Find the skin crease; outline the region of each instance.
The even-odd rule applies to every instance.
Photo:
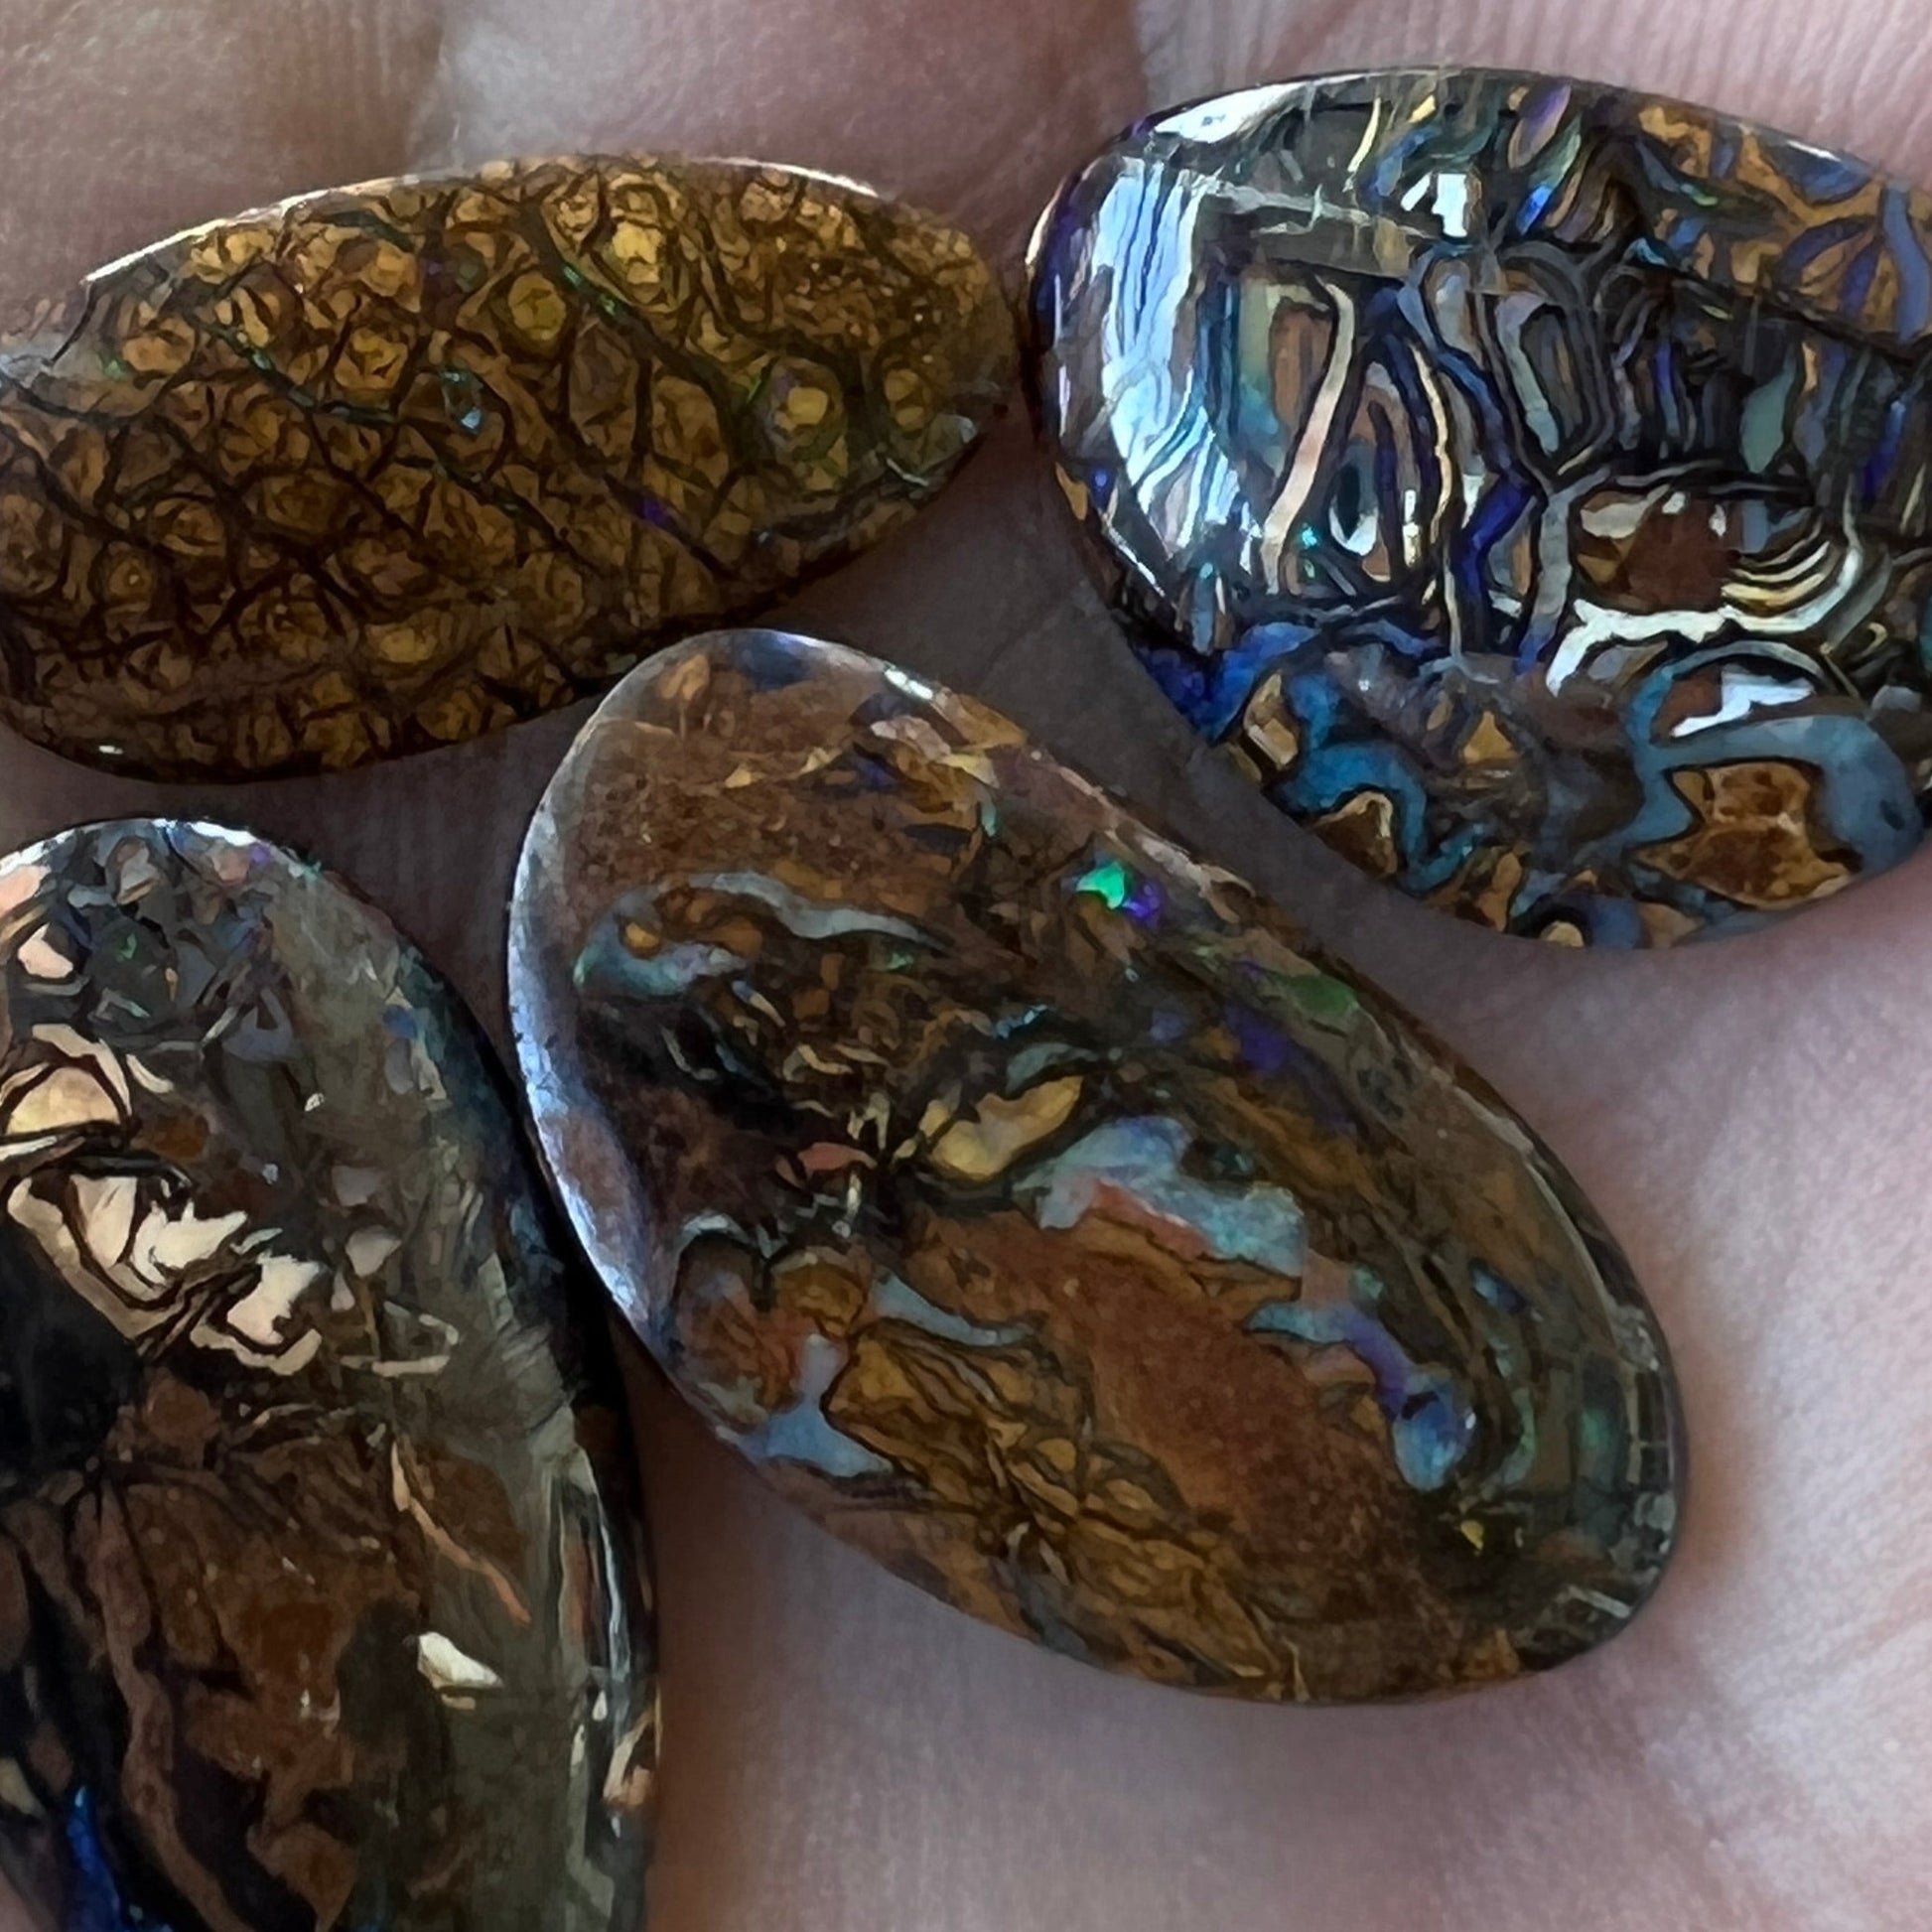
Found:
[[[792,1516],[634,1365],[661,1559],[668,1742],[653,1922],[658,1932],[1145,1932],[1342,1928],[1346,1932],[1921,1932],[1932,1919],[1932,1329],[1925,1317],[1932,1207],[1920,1161],[1932,1061],[1922,991],[1932,932],[1932,859],[1770,932],[1650,958],[1561,956],[1451,924],[1376,893],[1204,759],[1116,642],[1019,426],[910,533],[778,617],[906,660],[1006,709],[1210,854],[1236,865],[1407,1001],[1485,1071],[1562,1154],[1627,1246],[1675,1344],[1694,1438],[1693,1514],[1674,1576],[1629,1637],[1553,1677],[1427,1709],[1300,1713],[1209,1704],[1084,1671],[949,1613]],[[936,204],[1010,249],[1061,172],[1147,105],[1299,70],[1440,57],[1574,69],[1767,118],[1932,180],[1932,59],[1921,0],[1142,0],[1140,12],[1092,0],[447,0],[5,1],[0,7],[0,300],[29,296],[181,223],[307,187],[525,148],[640,144],[745,152],[854,171]],[[579,720],[569,716],[444,755],[321,781],[191,792],[114,781],[0,740],[0,844],[106,813],[172,808],[251,823],[341,866],[392,910],[496,1025],[503,896],[521,823]]]

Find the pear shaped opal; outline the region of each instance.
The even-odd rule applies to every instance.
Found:
[[[581,1239],[630,1321],[712,1427],[834,1531],[948,1602],[1076,1657],[1167,1683],[1269,1699],[1379,1699],[1454,1689],[1556,1664],[1619,1630],[1657,1583],[1676,1531],[1682,1449],[1665,1347],[1624,1263],[1570,1180],[1509,1111],[1369,986],[1314,951],[1236,880],[1193,860],[979,706],[853,651],[762,631],[698,640],[631,674],[585,729],[531,826],[512,909],[511,1004],[542,1146]]]

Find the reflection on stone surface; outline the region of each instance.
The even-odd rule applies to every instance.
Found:
[[[538,1191],[482,1041],[448,990],[379,915],[318,870],[242,835],[173,822],[133,821],[70,832],[0,863],[0,1862],[44,1922],[70,1932],[309,1932],[320,1926],[588,1932],[637,1923],[655,1743],[652,1634],[621,1416],[591,1383]]]
[[[1932,201],[1852,161],[1691,108],[1589,84],[1455,69],[1333,78],[1252,90],[1158,117],[1131,131],[1072,182],[1041,223],[1034,258],[1035,379],[1064,487],[1146,663],[1176,705],[1295,817],[1375,876],[1478,922],[1571,944],[1661,945],[1710,927],[1755,925],[1896,864],[1919,844],[1932,777],[1926,651],[1932,643],[1932,419],[1923,369],[1932,335]]]
[[[1664,1345],[1624,1264],[1565,1175],[1497,1100],[1233,879],[1193,862],[980,707],[851,651],[767,632],[735,632],[680,648],[626,679],[579,739],[531,827],[512,911],[512,1012],[539,1136],[582,1239],[630,1320],[712,1427],[836,1532],[938,1596],[1072,1655],[1164,1682],[1274,1699],[1385,1698],[1480,1683],[1555,1664],[1620,1629],[1655,1585],[1675,1536],[1682,1449]]]
[[[628,159],[503,164],[478,176],[337,191],[191,232],[106,269],[0,349],[0,721],[71,758],[160,776],[233,778],[344,766],[465,739],[583,698],[663,641],[753,610],[894,529],[944,482],[1000,405],[1012,378],[1013,332],[992,270],[958,230],[839,182],[759,165]]]

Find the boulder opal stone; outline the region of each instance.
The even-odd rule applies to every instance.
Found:
[[[174,821],[87,827],[0,861],[0,1863],[45,1925],[75,1932],[604,1932],[637,1923],[654,1745],[652,1638],[620,1412],[606,1404],[576,1330],[538,1189],[480,1037],[449,992],[381,916],[316,869],[241,834]]]
[[[1675,1536],[1682,1459],[1673,1383],[1656,1325],[1596,1219],[1529,1132],[1372,989],[1316,954],[1237,881],[1192,860],[979,706],[850,650],[764,631],[698,640],[633,673],[585,729],[532,824],[512,908],[512,1016],[541,1140],[580,1236],[632,1324],[715,1430],[836,1533],[962,1609],[1082,1659],[1167,1683],[1269,1699],[1374,1699],[1448,1690],[1554,1665],[1620,1629],[1656,1584]]]
[[[1232,752],[1283,808],[1374,875],[1475,921],[1568,944],[1660,945],[1707,929],[1755,925],[1897,864],[1920,843],[1932,788],[1931,200],[1860,163],[1694,108],[1607,88],[1510,73],[1429,70],[1327,78],[1257,89],[1160,116],[1132,130],[1069,184],[1038,229],[1032,291],[1038,396],[1064,486],[1149,668],[1203,735]]]
[[[934,492],[971,447],[1013,380],[1014,335],[994,273],[963,234],[847,183],[759,165],[628,158],[502,164],[470,178],[392,182],[320,195],[195,230],[111,266],[0,347],[0,721],[71,758],[162,777],[233,779],[344,766],[470,738],[584,697],[667,638],[743,614],[871,544]]]

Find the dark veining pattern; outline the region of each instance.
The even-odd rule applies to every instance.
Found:
[[[0,349],[0,720],[70,757],[161,776],[234,778],[347,765],[468,738],[568,703],[606,684],[659,642],[750,611],[903,522],[946,479],[1001,403],[1012,377],[1013,334],[993,272],[958,230],[828,179],[754,165],[627,158],[502,164],[473,178],[393,182],[322,195],[193,231],[108,268]]]
[[[138,821],[82,829],[0,861],[0,1862],[43,1923],[64,1932],[631,1932],[639,1912],[655,1743],[652,1634],[623,1425],[570,1319],[570,1293],[512,1118],[472,1022],[385,919],[316,869],[239,834],[174,822]]]
[[[512,1017],[541,1139],[580,1235],[634,1326],[713,1427],[834,1530],[944,1599],[1075,1656],[1165,1682],[1280,1700],[1388,1697],[1459,1687],[1553,1665],[1618,1630],[1655,1585],[1675,1535],[1682,1451],[1664,1344],[1620,1258],[1560,1169],[1495,1098],[1232,878],[1195,863],[978,706],[849,650],[761,631],[686,645],[632,674],[580,737],[530,830],[512,913]]]
[[[1078,176],[1044,219],[1035,248],[1033,310],[1039,397],[1066,490],[1150,670],[1202,733],[1230,750],[1284,809],[1377,876],[1473,920],[1570,944],[1660,945],[1710,927],[1754,925],[1898,863],[1919,844],[1932,787],[1932,498],[1928,497],[1932,201],[1852,160],[1682,105],[1578,82],[1456,69],[1341,77],[1255,89],[1144,122]]]

